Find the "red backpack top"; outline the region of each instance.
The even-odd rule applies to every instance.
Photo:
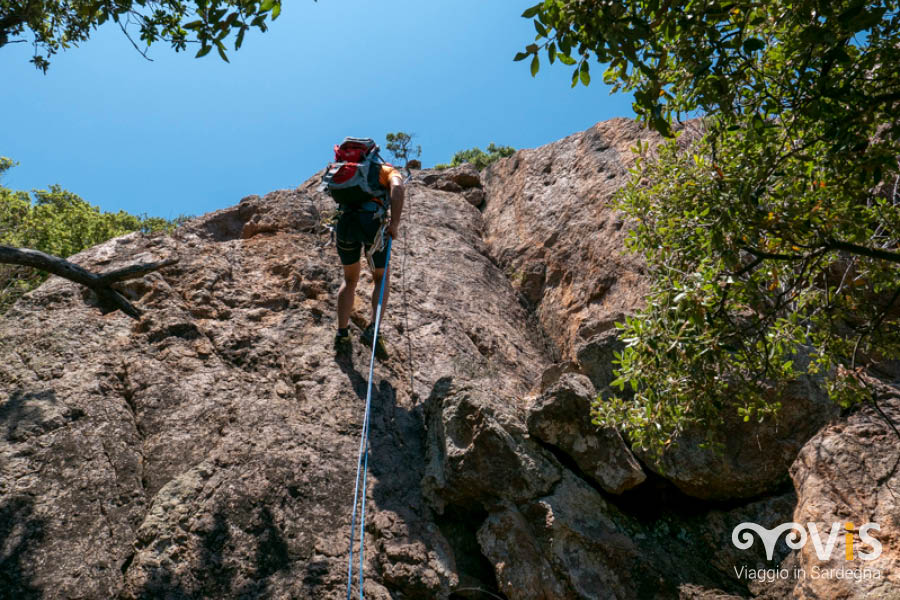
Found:
[[[346,208],[357,208],[366,202],[373,201],[383,205],[388,191],[380,182],[380,169],[384,162],[378,153],[378,147],[372,139],[347,137],[341,144],[334,146],[335,162],[330,164],[323,177],[320,189],[327,190],[339,205]]]

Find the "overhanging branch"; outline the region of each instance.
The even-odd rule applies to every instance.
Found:
[[[808,258],[817,252],[833,250],[840,250],[854,255],[867,257],[896,263],[900,263],[900,253],[888,251],[836,240],[828,240],[817,247],[813,252],[805,254],[792,254],[772,253],[763,251],[747,246],[740,248],[758,258],[785,261],[800,261]]]
[[[110,310],[120,310],[134,319],[140,318],[141,312],[110,285],[113,283],[135,278],[178,262],[179,258],[173,258],[158,262],[137,264],[105,273],[96,274],[64,259],[35,250],[0,245],[0,264],[11,264],[31,267],[51,273],[87,287],[96,293],[103,307]]]
[[[900,263],[900,253],[891,252],[875,248],[871,248],[850,243],[834,240],[830,240],[825,247],[832,249],[841,250],[849,253],[891,262]]]

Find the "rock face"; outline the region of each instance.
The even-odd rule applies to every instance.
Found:
[[[622,185],[633,162],[631,148],[640,139],[659,140],[627,119],[614,119],[560,141],[532,150],[523,150],[492,165],[484,175],[487,196],[485,240],[514,287],[537,309],[542,327],[557,348],[562,358],[574,358],[579,349],[595,336],[611,328],[614,322],[640,305],[646,289],[642,265],[636,257],[623,254],[624,221],[609,205],[611,196]]]
[[[896,596],[900,580],[900,487],[900,435],[890,423],[900,423],[900,394],[895,393],[877,408],[868,406],[841,422],[823,429],[805,445],[791,468],[791,476],[799,498],[793,520],[801,524],[815,523],[824,544],[833,529],[839,530],[835,549],[823,558],[819,556],[814,543],[808,543],[798,552],[797,563],[806,573],[799,581],[795,593],[797,598],[872,598]],[[868,533],[881,544],[881,551],[860,537],[860,530],[867,522],[876,524]],[[848,527],[854,538],[851,560],[846,556]],[[837,575],[849,572],[849,577]]]
[[[638,308],[646,288],[641,263],[621,253],[623,223],[607,203],[631,164],[627,149],[646,134],[626,120],[614,120],[540,149],[522,151],[480,174],[469,166],[413,174],[401,233],[391,257],[392,293],[383,331],[391,357],[375,367],[365,530],[365,595],[372,599],[517,599],[869,597],[896,594],[898,440],[876,411],[864,410],[821,427],[816,390],[797,391],[796,415],[786,417],[801,433],[789,439],[762,435],[759,462],[745,444],[761,431],[734,424],[735,450],[724,464],[688,447],[660,474],[631,454],[618,432],[597,430],[587,423],[590,402],[610,381],[615,321]],[[315,191],[316,176],[295,190],[274,192],[194,220],[168,236],[125,235],[72,258],[95,271],[179,255],[179,263],[122,286],[144,315],[139,321],[95,310],[95,299],[72,283],[52,277],[0,319],[0,600],[205,598],[316,599],[345,598],[353,484],[366,392],[369,353],[355,341],[353,356],[337,360],[331,349],[340,268],[324,223],[333,204]],[[744,550],[732,545],[733,528],[748,521],[770,530],[789,521],[879,523],[883,554],[869,563],[886,575],[875,585],[794,576],[767,583],[738,571],[794,564],[810,574],[818,559],[811,544],[794,551],[779,541],[770,560],[759,542]],[[352,320],[354,340],[366,322],[371,279],[364,275]],[[881,410],[900,420],[900,404],[892,401]]]

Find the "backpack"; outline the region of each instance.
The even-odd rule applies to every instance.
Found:
[[[384,201],[387,196],[387,190],[379,181],[380,169],[384,162],[378,153],[378,147],[372,139],[347,137],[341,144],[334,147],[335,161],[328,166],[319,189],[328,192],[342,208],[358,208],[367,202],[372,201],[384,206]]]

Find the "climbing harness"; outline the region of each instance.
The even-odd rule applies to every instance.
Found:
[[[377,340],[381,319],[384,291],[388,273],[391,245],[391,238],[387,235],[386,246],[386,256],[385,271],[382,277],[375,319],[372,343],[372,352],[368,377],[368,382],[362,434],[360,445],[354,495],[354,503],[351,521],[351,525],[348,570],[347,600],[351,599],[353,575],[353,551],[357,509],[360,505],[359,549],[359,565],[358,569],[359,595],[360,600],[364,599],[363,581],[364,571],[364,548],[366,493],[366,486],[369,450],[369,432],[373,378]],[[360,490],[360,479],[363,483]]]
[[[384,211],[382,210],[381,215],[382,222],[374,237],[372,245],[365,253],[370,270],[374,271],[375,267],[373,257],[377,253],[385,248],[385,234],[388,223],[384,216]]]

